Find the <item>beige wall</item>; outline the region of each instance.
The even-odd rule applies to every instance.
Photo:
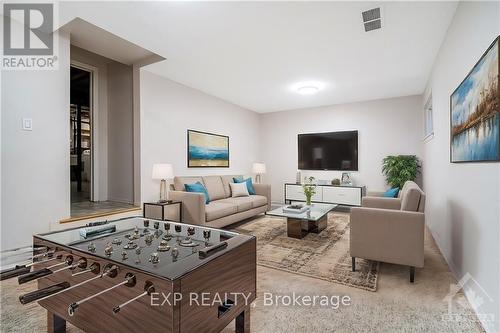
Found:
[[[386,188],[385,180],[381,172],[381,162],[385,156],[393,154],[414,154],[421,157],[422,153],[422,133],[421,96],[416,96],[405,97],[329,106],[291,111],[262,114],[260,118],[261,135],[260,148],[262,160],[266,163],[267,171],[264,180],[272,185],[272,197],[273,201],[283,202],[284,182],[295,181],[298,164],[297,149],[297,134],[306,133],[358,130],[359,171],[351,173],[355,184],[367,186],[367,190],[382,190]],[[317,179],[328,180],[341,177],[341,172],[331,171],[302,171],[302,176],[311,175]]]
[[[70,207],[69,128],[70,44],[68,35],[60,32],[59,39],[58,70],[48,71],[42,70],[2,71],[1,76],[1,230],[1,250],[5,250],[30,245],[34,234],[50,231],[50,223],[69,217]],[[23,117],[33,118],[33,131],[24,131],[21,127]]]
[[[115,62],[108,64],[108,200],[129,203],[134,203],[134,156],[133,151],[134,147],[133,132],[133,86],[132,67]]]
[[[143,201],[158,200],[159,182],[151,179],[152,173],[152,167],[154,163],[172,163],[175,175],[247,174],[251,171],[252,163],[259,160],[259,115],[253,112],[149,72],[141,69],[141,165],[142,197]],[[191,129],[226,135],[230,137],[230,168],[187,168],[187,129]]]
[[[70,160],[69,147],[70,61],[74,60],[98,68],[99,75],[98,86],[98,104],[99,108],[98,123],[102,125],[96,134],[99,138],[100,200],[106,200],[108,196],[108,188],[127,194],[123,201],[134,202],[134,160],[130,161],[133,151],[133,144],[138,145],[140,135],[134,136],[133,127],[133,94],[137,94],[134,100],[138,101],[138,89],[134,89],[132,83],[132,66],[125,66],[93,53],[71,46],[69,34],[58,30],[58,48],[58,70],[48,70],[2,71],[0,76],[1,86],[1,140],[0,251],[32,245],[32,234],[43,233],[62,228],[58,221],[70,217]],[[112,177],[113,184],[108,184],[108,113],[109,109],[114,123],[110,132],[116,133],[117,141],[112,141],[112,151],[111,160],[116,161],[113,172],[120,174],[120,177]],[[24,131],[21,127],[23,117],[33,119],[33,131]],[[112,88],[108,84],[108,64],[111,69],[112,76],[116,75],[119,79],[112,80]],[[114,101],[108,106],[108,94]],[[125,157],[126,161],[119,162],[121,156]],[[140,180],[136,176],[135,182],[140,185]],[[140,194],[135,199],[140,203]],[[4,21],[0,15],[0,24]],[[118,181],[118,188],[114,187]]]
[[[477,163],[455,164],[450,163],[450,96],[500,32],[500,2],[460,2],[433,67],[432,75],[428,83],[424,99],[432,92],[434,116],[434,137],[424,144],[424,183],[428,198],[426,206],[426,221],[451,269],[459,280],[468,273],[480,284],[468,283],[466,295],[470,298],[472,292],[483,299],[483,304],[476,308],[476,312],[482,314],[494,314],[495,323],[484,323],[489,332],[500,332],[500,210],[500,163]],[[489,294],[485,296],[479,285]]]

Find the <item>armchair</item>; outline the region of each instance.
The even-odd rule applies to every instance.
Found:
[[[404,185],[399,198],[369,197],[362,198],[362,207],[355,207],[351,209],[350,235],[350,254],[352,258],[352,270],[355,271],[355,257],[366,259],[410,266],[410,282],[414,283],[415,267],[422,268],[424,264],[425,194],[416,183],[409,181]]]

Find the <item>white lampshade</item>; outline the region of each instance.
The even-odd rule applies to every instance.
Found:
[[[266,167],[264,163],[253,163],[252,170],[253,173],[256,174],[265,174],[266,172]]]
[[[152,178],[154,179],[163,180],[171,178],[173,178],[173,168],[171,164],[154,164],[153,167]]]

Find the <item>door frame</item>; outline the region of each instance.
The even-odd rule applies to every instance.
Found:
[[[98,107],[98,68],[94,66],[74,60],[70,60],[70,67],[74,67],[86,71],[90,73],[90,83],[91,87],[90,92],[90,103],[91,108],[90,117],[91,139],[91,152],[90,156],[91,164],[90,176],[91,180],[90,185],[90,201],[100,201],[102,200],[99,195],[99,154],[98,150],[99,134],[98,121],[97,121],[99,112]]]

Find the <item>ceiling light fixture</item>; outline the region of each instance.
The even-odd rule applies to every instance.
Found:
[[[300,82],[295,84],[291,87],[293,91],[302,95],[312,95],[317,93],[321,90],[324,89],[325,85],[324,83],[315,81],[308,81],[306,82]]]
[[[304,86],[297,89],[297,92],[302,95],[309,95],[316,94],[319,90],[319,88],[315,86]]]

